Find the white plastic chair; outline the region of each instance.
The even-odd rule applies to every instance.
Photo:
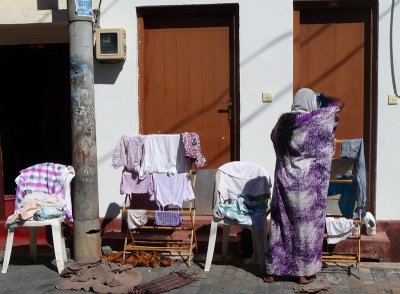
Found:
[[[37,248],[37,228],[44,226],[51,226],[52,231],[53,243],[57,267],[59,274],[64,269],[67,258],[65,240],[62,231],[62,224],[65,220],[65,217],[61,217],[41,221],[29,220],[22,223],[16,228],[10,227],[8,230],[6,245],[2,269],[2,273],[7,273],[9,263],[12,249],[15,229],[19,227],[29,227],[30,243],[30,257],[36,260]],[[71,207],[71,195],[70,184],[75,175],[74,170],[72,166],[68,166],[65,173],[60,176],[60,180],[63,186],[63,190],[67,206]]]
[[[215,205],[228,202],[237,199],[239,194],[256,196],[261,197],[265,201],[269,200],[271,184],[268,172],[260,165],[252,162],[240,161],[235,161],[222,165],[217,171],[215,179],[214,199]],[[210,234],[204,271],[209,271],[210,269],[214,253],[218,225],[223,225],[222,244],[222,258],[227,257],[230,226],[233,225],[250,229],[252,233],[253,249],[253,258],[258,260],[261,273],[265,273],[265,241],[266,237],[265,218],[269,212],[265,211],[265,216],[263,220],[263,230],[255,230],[254,227],[240,224],[226,218],[222,219],[214,215],[211,223]]]
[[[56,218],[47,220],[39,221],[27,221],[19,227],[29,227],[30,241],[30,257],[36,260],[37,246],[37,229],[38,227],[50,225],[52,229],[53,245],[55,253],[57,267],[59,274],[63,270],[67,261],[67,256],[66,251],[65,240],[62,233],[62,222],[66,219],[63,217],[61,218]],[[9,263],[13,244],[14,234],[14,228],[9,228],[7,238],[5,251],[2,270],[2,273],[7,273]]]

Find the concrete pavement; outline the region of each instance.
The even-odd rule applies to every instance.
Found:
[[[300,290],[298,284],[290,280],[281,280],[271,284],[264,283],[257,273],[258,269],[257,265],[244,263],[240,257],[225,264],[213,264],[209,272],[202,271],[204,263],[200,257],[200,261],[195,262],[191,267],[180,261],[175,262],[171,267],[159,268],[136,267],[142,273],[143,283],[166,275],[173,271],[185,270],[197,274],[198,280],[186,286],[167,292],[176,294],[203,293],[241,293],[245,294],[262,293],[296,293],[295,290]],[[59,293],[66,294],[84,292],[78,291],[56,290],[55,285],[65,280],[57,272],[54,256],[47,254],[39,256],[36,262],[31,261],[28,254],[17,253],[11,256],[8,273],[0,275],[0,293],[26,294]],[[346,266],[330,265],[317,275],[317,279],[331,278],[336,284],[330,283],[329,288],[324,293],[400,293],[400,264],[394,263],[364,263],[358,268],[352,268],[352,274],[348,277]],[[0,260],[4,259],[1,252]]]

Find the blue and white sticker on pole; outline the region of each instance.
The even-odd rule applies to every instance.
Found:
[[[91,16],[93,15],[92,6],[92,0],[75,0],[75,4],[77,17],[78,16]]]

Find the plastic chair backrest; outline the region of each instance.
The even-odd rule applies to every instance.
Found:
[[[218,168],[215,179],[214,204],[218,203],[229,202],[237,199],[240,194],[255,197],[262,197],[265,199],[270,195],[271,181],[268,171],[262,166],[254,162],[242,161],[234,161],[225,164]]]

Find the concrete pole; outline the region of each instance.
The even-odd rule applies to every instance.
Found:
[[[76,173],[73,187],[74,239],[74,260],[78,262],[94,262],[99,260],[101,252],[101,245],[99,211],[97,164],[96,131],[94,93],[93,58],[93,21],[92,16],[83,16],[76,12],[75,0],[68,0],[70,48],[70,66],[72,126],[72,163]]]

